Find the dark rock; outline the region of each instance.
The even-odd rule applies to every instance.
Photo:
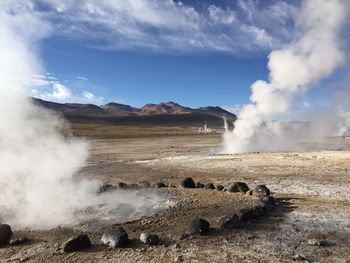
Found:
[[[129,186],[125,183],[119,182],[118,184],[118,188],[123,189],[127,189],[128,187]]]
[[[196,188],[204,188],[204,184],[203,184],[199,182],[196,183]]]
[[[196,186],[192,178],[191,177],[187,177],[183,179],[181,183],[182,187],[185,188],[195,188]]]
[[[213,183],[209,183],[205,184],[205,189],[215,189],[215,187]]]
[[[114,248],[117,247],[122,247],[128,244],[129,242],[128,234],[126,232],[121,226],[115,226],[111,228],[106,230],[103,235],[101,239],[101,242],[104,244]]]
[[[154,234],[151,234],[141,233],[140,237],[140,241],[145,244],[154,245],[158,244],[160,240],[159,236]]]
[[[77,236],[70,239],[63,244],[63,251],[66,252],[73,252],[88,248],[89,247],[91,246],[91,242],[89,238],[86,234],[81,234]]]
[[[158,182],[153,185],[155,189],[156,188],[163,188],[167,186],[162,182]]]
[[[147,181],[142,181],[140,182],[139,183],[139,187],[144,188],[150,188],[151,184]]]
[[[209,222],[201,218],[195,218],[195,219],[191,221],[187,228],[187,233],[191,235],[200,234],[205,234],[209,232],[210,226]]]
[[[261,200],[257,205],[261,206],[263,208],[267,211],[271,211],[275,209],[276,204],[274,198],[271,196],[264,196]]]
[[[99,188],[97,191],[98,194],[106,192],[112,191],[116,189],[116,187],[110,184],[105,184],[100,187]]]
[[[232,229],[239,228],[241,224],[240,221],[239,216],[238,218],[237,214],[229,214],[222,217],[218,220],[219,225],[221,229]]]
[[[216,188],[219,192],[220,191],[224,190],[224,186],[220,185],[217,185]]]
[[[241,192],[245,193],[249,191],[249,187],[243,182],[235,182],[229,187],[228,192]]]
[[[9,243],[9,244],[14,246],[15,245],[19,245],[27,242],[30,240],[26,237],[21,237],[17,238],[12,238]]]
[[[253,195],[260,196],[269,196],[270,194],[270,190],[264,185],[260,185],[256,186],[253,190]]]
[[[11,228],[10,225],[6,224],[0,224],[0,245],[4,245],[8,244],[13,233]]]
[[[239,221],[243,222],[248,221],[253,218],[252,210],[250,209],[241,209],[237,214],[237,215],[239,219]]]
[[[256,206],[253,206],[251,210],[251,214],[252,218],[258,218],[265,214],[265,210],[266,211],[263,207],[259,205],[254,205]]]
[[[275,197],[269,196],[264,196],[260,199],[261,201],[262,202],[263,202],[275,204],[276,202],[274,198]]]

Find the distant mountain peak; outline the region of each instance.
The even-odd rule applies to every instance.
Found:
[[[172,101],[166,102],[162,102],[158,104],[149,103],[140,108],[136,108],[129,105],[114,102],[110,102],[106,104],[99,106],[91,104],[68,103],[64,104],[47,101],[39,99],[33,98],[34,103],[50,109],[61,112],[66,116],[75,116],[98,117],[112,117],[135,116],[171,115],[208,115],[220,118],[225,116],[234,120],[237,116],[217,106],[208,106],[195,109],[189,108]]]
[[[169,101],[171,102],[162,102],[158,104],[147,104],[143,106],[140,110],[141,114],[148,115],[170,114],[189,114],[193,112],[193,109],[182,106],[174,102]]]

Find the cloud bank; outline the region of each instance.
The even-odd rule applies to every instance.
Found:
[[[272,0],[264,1],[238,0],[223,6],[221,0],[214,4],[209,4],[204,1],[199,4],[170,0],[102,0],[98,1],[88,0],[79,0],[75,1],[65,0],[20,0],[10,8],[13,13],[25,10],[29,13],[34,13],[50,21],[55,35],[86,42],[85,44],[94,47],[108,49],[145,50],[157,52],[226,52],[236,54],[265,51],[276,48],[289,39],[294,29],[293,21],[298,11],[299,5],[298,1],[282,1]]]

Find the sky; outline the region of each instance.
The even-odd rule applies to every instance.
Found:
[[[37,49],[43,66],[42,74],[33,76],[33,87],[28,95],[48,100],[63,103],[68,102],[91,103],[100,105],[112,101],[139,107],[147,103],[174,101],[185,106],[196,107],[211,105],[223,107],[236,113],[241,106],[249,101],[251,83],[259,79],[268,80],[267,62],[269,53],[287,44],[299,33],[295,24],[295,18],[298,14],[301,4],[299,0],[184,0],[180,1],[170,0],[79,0],[75,1],[63,0],[13,0],[9,12],[23,18],[28,14],[39,18],[45,24],[32,29],[43,35]],[[309,94],[295,107],[307,108],[313,103],[317,103],[326,91],[322,91],[314,95]],[[335,80],[331,79],[319,86],[330,85]]]

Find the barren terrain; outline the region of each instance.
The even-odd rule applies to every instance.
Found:
[[[110,249],[100,245],[100,239],[104,226],[97,223],[43,230],[14,229],[16,235],[26,235],[30,240],[28,244],[0,248],[1,262],[15,262],[19,261],[36,262],[295,262],[350,262],[350,140],[331,139],[323,146],[324,150],[304,152],[272,153],[253,153],[229,155],[218,154],[221,138],[220,134],[200,135],[193,131],[185,131],[181,129],[146,129],[142,130],[135,128],[102,127],[103,132],[110,136],[97,136],[89,139],[91,156],[79,176],[87,178],[97,178],[106,183],[115,184],[120,182],[135,183],[146,180],[152,183],[161,181],[175,187],[139,190],[140,191],[157,191],[168,195],[173,202],[169,209],[150,217],[122,223],[133,242],[126,248]],[[266,184],[278,201],[278,207],[266,216],[247,222],[242,229],[230,230],[218,230],[217,219],[224,215],[252,205],[256,201],[254,197],[238,193],[204,189],[184,189],[180,187],[181,179],[190,175],[194,180],[204,183],[211,182],[229,187],[232,182],[239,181],[246,182],[251,188],[259,184]],[[69,254],[60,252],[63,241],[81,231],[87,232],[93,243],[91,248],[83,251]],[[188,223],[197,216],[207,219],[213,228],[208,235],[188,237],[182,235]],[[157,246],[150,246],[139,243],[138,238],[141,232],[149,232],[161,235],[161,243]],[[308,240],[313,238],[326,241],[325,245],[315,246],[308,244]],[[86,136],[91,135],[85,127],[73,127],[78,134]]]

